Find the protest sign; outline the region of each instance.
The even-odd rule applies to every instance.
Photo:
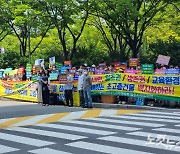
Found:
[[[36,60],[35,61],[35,65],[37,68],[40,67],[44,69],[45,68],[44,65],[44,59],[38,59]]]
[[[166,69],[162,69],[164,68],[160,69],[156,69],[154,72],[154,74],[165,74]]]
[[[71,66],[71,61],[64,61],[64,66]]]
[[[66,70],[72,68],[69,66],[62,66],[60,69],[60,74],[63,74],[61,75],[65,74]]]
[[[48,74],[50,75],[49,78],[51,80],[57,80],[59,73],[55,72]]]
[[[138,58],[130,58],[129,63],[130,68],[131,67],[135,67],[138,66],[139,61]]]
[[[0,71],[0,79],[2,79],[3,75],[3,71]]]
[[[115,66],[114,68],[116,73],[122,73],[126,71],[126,65],[122,64],[118,65],[120,66]]]
[[[4,72],[4,74],[5,74],[9,75],[12,70],[12,68],[6,68]]]
[[[136,70],[132,69],[126,69],[126,71],[125,72],[129,74],[136,74]]]
[[[100,62],[99,67],[104,68],[106,67],[106,63],[101,63]]]
[[[54,65],[55,63],[55,56],[50,58],[49,59],[49,63],[50,65]]]
[[[164,65],[168,65],[170,60],[170,57],[169,56],[159,55],[157,60],[156,63]]]
[[[152,64],[142,64],[142,74],[153,74],[154,70],[154,65]]]
[[[60,70],[60,68],[64,65],[61,63],[55,62],[56,69],[59,70]]]
[[[95,74],[104,74],[104,69],[96,69],[95,72]]]
[[[25,68],[24,67],[20,67],[19,69],[18,67],[18,71],[17,74],[22,74],[20,75],[24,74]]]
[[[59,78],[59,83],[62,84],[66,84],[67,83],[67,79],[66,75],[60,75]]]
[[[29,79],[30,78],[32,73],[31,74],[32,68],[32,64],[31,63],[27,63],[26,66],[26,77]]]
[[[165,74],[179,74],[180,70],[178,69],[166,69]]]

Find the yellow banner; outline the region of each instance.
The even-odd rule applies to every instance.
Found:
[[[147,97],[154,96],[159,96],[168,97],[173,97],[179,100],[180,100],[180,75],[151,75],[123,74],[125,73],[120,74],[115,74],[92,75],[93,84],[92,85],[92,92],[94,92],[98,94],[100,94],[104,92],[115,92],[121,94],[125,93],[136,94],[143,94],[147,96]],[[0,80],[0,96],[10,98],[37,102],[37,98],[36,83],[32,82],[33,81],[22,82],[4,81]],[[55,93],[59,94],[59,99],[61,100],[65,100],[64,95],[64,86],[63,84],[51,83],[50,89]],[[77,88],[77,83],[74,83],[73,94],[74,101],[74,105],[79,106],[80,102],[79,98],[79,94]],[[134,96],[133,94],[132,97]]]
[[[98,92],[112,91],[117,92],[128,92],[141,94],[145,94],[158,95],[180,97],[180,76],[178,75],[143,75],[131,74],[133,75],[121,73],[123,74],[109,74],[99,75],[95,75],[92,77],[93,79],[92,91]]]
[[[36,87],[37,85],[31,81],[27,82],[22,82],[4,81],[0,80],[0,96],[3,97],[15,99],[28,101],[37,102],[37,94]],[[59,99],[63,101],[65,100],[64,95],[64,85],[62,84],[53,84],[53,82],[50,86],[50,89],[52,89],[52,92],[58,94],[59,94]],[[74,105],[77,106],[81,105],[80,104],[79,93],[77,90],[77,83],[74,84],[73,93]]]

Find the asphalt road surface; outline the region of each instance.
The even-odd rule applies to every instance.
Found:
[[[135,113],[126,113],[118,115],[100,116],[92,118],[59,121],[48,123],[40,123],[38,124],[17,126],[0,129],[0,153],[17,154],[27,154],[25,153],[34,154],[100,154],[104,153],[109,154],[176,154],[180,153],[180,110],[162,110],[160,111],[147,111]],[[0,114],[1,120],[5,118],[3,114],[7,114],[7,110],[10,109],[9,114],[13,113],[9,118],[17,114],[19,118],[22,115],[33,115],[39,110],[39,115],[45,115],[43,109],[49,114],[56,110],[55,114],[62,111],[69,112],[73,111],[73,115],[82,113],[87,111],[79,108],[67,108],[56,106],[47,108],[32,104],[24,104],[21,106],[12,106],[0,107]],[[30,108],[31,114],[27,112],[26,108]],[[21,114],[16,111],[20,111],[21,108],[23,110]],[[108,113],[106,109],[103,113]],[[113,110],[108,110],[109,112],[113,112]],[[35,113],[31,111],[35,109]]]

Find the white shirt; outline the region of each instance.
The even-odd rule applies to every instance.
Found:
[[[73,85],[72,80],[73,82],[73,78],[70,74],[68,75],[67,76],[67,81],[68,83],[64,85],[64,89],[67,90],[72,90],[73,89]]]
[[[78,81],[78,90],[82,90],[83,86],[83,81],[84,75],[82,73],[80,76],[79,74]]]

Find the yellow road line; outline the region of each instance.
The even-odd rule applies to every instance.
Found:
[[[81,119],[97,117],[101,116],[101,112],[106,113],[104,112],[108,112],[108,109],[91,109],[93,110],[88,110],[81,115],[83,116],[79,116],[79,112],[83,112],[81,111],[73,112],[74,114],[72,115],[75,117],[70,116],[69,119],[66,116],[70,115],[72,112],[58,113],[56,114],[50,115],[45,117],[41,120],[37,122],[34,122],[34,125],[32,122],[29,124],[27,124],[29,119],[30,121],[32,117],[33,118],[36,118],[36,116],[38,120],[39,116],[43,116],[42,115],[30,116],[24,117],[20,117],[12,119],[12,118],[8,120],[5,119],[5,122],[0,123],[0,128],[14,127],[12,126],[14,125],[21,122],[26,121],[26,124],[23,124],[19,126],[35,125],[38,124],[50,123],[59,121],[63,121],[64,116],[65,117],[68,119],[66,120]],[[107,115],[108,116],[115,115],[137,113],[141,112],[145,112],[148,110],[128,110],[124,109],[126,110],[114,110],[115,112],[111,114]],[[76,114],[77,112],[77,116]],[[112,109],[111,110],[112,112]]]
[[[13,125],[22,121],[32,118],[34,116],[29,116],[27,117],[21,117],[13,119],[3,123],[0,123],[0,128],[5,128]]]
[[[120,114],[127,114],[134,113],[145,112],[145,110],[117,110],[117,114],[119,115]]]
[[[84,115],[80,117],[81,119],[86,118],[96,117],[100,116],[100,114],[102,111],[102,109],[94,109],[92,110],[88,110]]]
[[[47,123],[56,122],[60,119],[68,115],[69,114],[71,113],[68,112],[66,113],[62,113],[56,114],[47,118],[44,119],[36,123],[36,124],[40,124]]]

